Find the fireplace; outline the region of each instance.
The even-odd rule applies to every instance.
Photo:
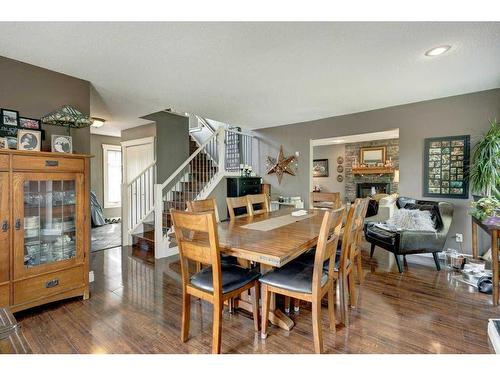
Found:
[[[381,193],[390,194],[391,190],[390,189],[390,183],[358,183],[357,186],[357,198],[365,198],[369,196],[373,195],[373,191],[377,194]]]

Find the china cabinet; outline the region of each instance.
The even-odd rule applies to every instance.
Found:
[[[88,253],[90,245],[89,203],[88,186],[89,156],[83,155],[8,150],[0,150],[0,306],[9,306],[13,312],[65,298],[80,296],[88,299]]]

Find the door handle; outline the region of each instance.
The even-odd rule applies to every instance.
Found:
[[[18,219],[16,219],[15,224],[15,228],[16,230],[20,230],[21,228],[21,221],[18,217]]]
[[[2,224],[2,231],[5,232],[8,230],[9,226],[8,221],[6,220],[4,220]]]

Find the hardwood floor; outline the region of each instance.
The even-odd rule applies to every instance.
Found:
[[[181,305],[180,276],[174,259],[163,259],[151,264],[132,256],[130,248],[115,248],[91,254],[91,268],[95,274],[95,282],[91,284],[91,299],[84,301],[78,298],[47,305],[15,314],[34,353],[209,353],[211,349],[212,331],[212,306],[194,299],[192,303],[190,339],[184,344],[180,339]],[[408,257],[409,267],[402,275],[398,273],[389,253],[377,249],[374,259],[368,259],[366,250],[363,259],[365,278],[358,300],[358,307],[351,311],[349,328],[338,326],[336,335],[329,331],[326,305],[322,309],[324,348],[326,353],[491,353],[487,337],[487,319],[500,315],[500,308],[492,306],[489,296],[476,293],[465,285],[451,280],[447,272],[435,270],[431,259],[425,264],[411,263],[417,257]],[[263,341],[254,330],[252,318],[243,312],[233,314],[223,311],[222,353],[314,353],[310,307],[303,303],[298,314],[290,313],[296,325],[290,332],[271,326],[267,340]]]

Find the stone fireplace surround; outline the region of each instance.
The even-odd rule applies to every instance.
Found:
[[[378,184],[388,185],[389,191],[388,193],[399,193],[399,184],[393,181],[394,177],[394,174],[372,175],[352,175],[352,165],[355,160],[359,161],[360,148],[365,147],[371,147],[386,146],[387,152],[386,156],[388,160],[390,157],[394,164],[394,169],[399,169],[399,139],[388,139],[384,140],[379,140],[345,144],[345,196],[347,200],[354,201],[358,196],[358,184],[370,184],[370,186]]]

